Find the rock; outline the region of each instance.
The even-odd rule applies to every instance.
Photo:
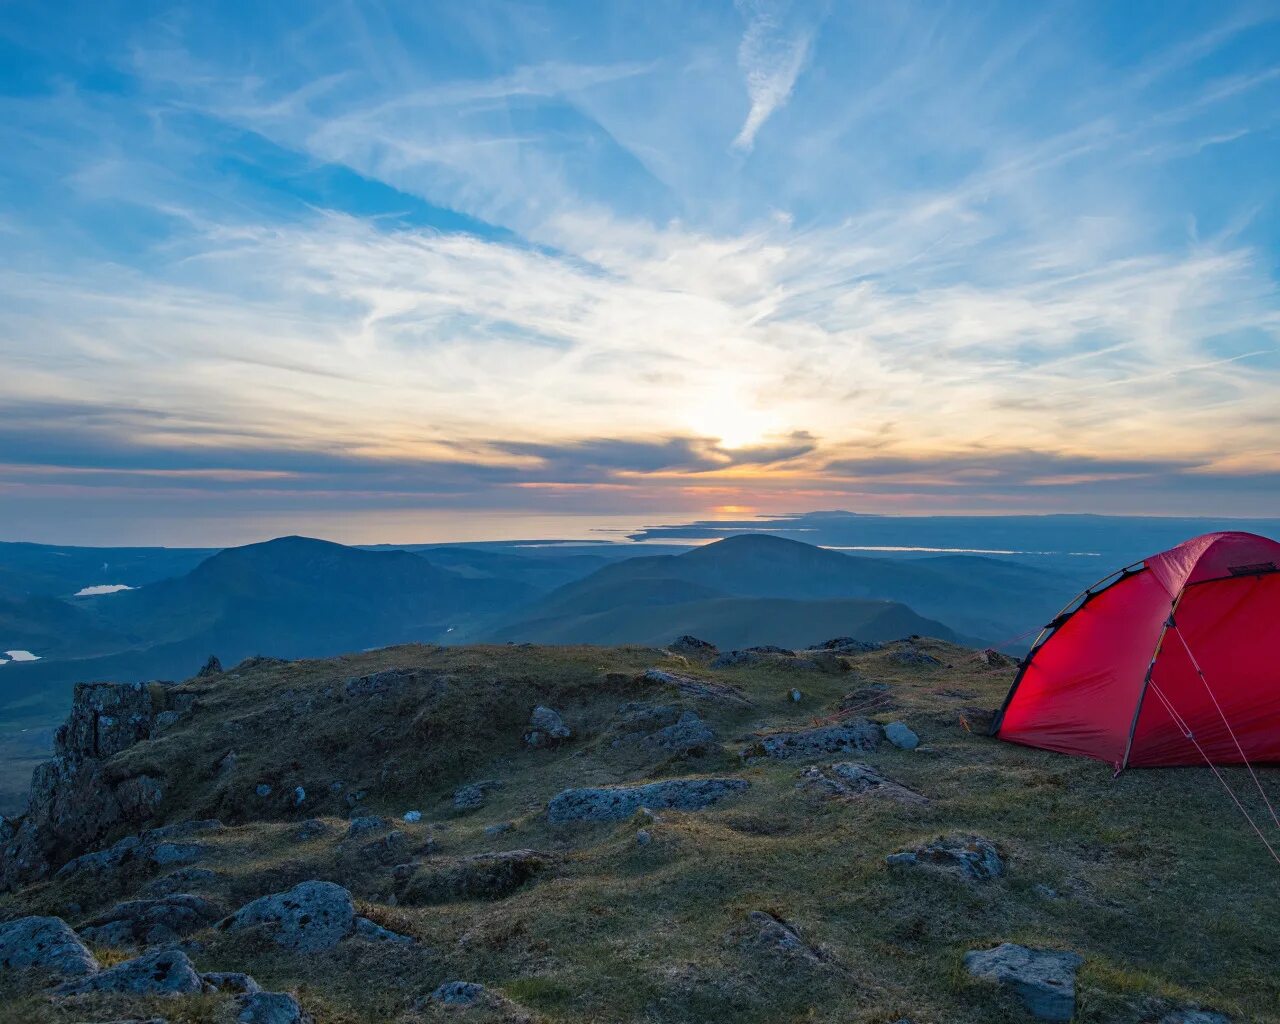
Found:
[[[55,733],[55,755],[81,759],[106,759],[149,737],[156,709],[151,689],[141,683],[81,683],[74,686],[72,707],[67,720]]]
[[[798,657],[794,651],[770,645],[766,645],[721,653],[710,663],[712,668],[726,668],[767,666],[773,668],[792,670],[813,671],[819,668],[815,661],[807,657]]]
[[[1219,1013],[1193,1008],[1184,1008],[1170,1012],[1159,1019],[1158,1024],[1232,1024],[1231,1018]]]
[[[148,854],[148,858],[152,864],[160,866],[175,864],[187,864],[202,860],[208,853],[208,847],[197,843],[161,843],[152,847]]]
[[[880,728],[864,718],[854,718],[845,723],[787,732],[770,733],[761,736],[741,752],[741,757],[749,763],[765,758],[774,760],[817,757],[834,753],[849,753],[859,751],[873,751],[877,748],[881,734]]]
[[[751,706],[755,703],[747,698],[736,688],[708,680],[704,680],[651,667],[641,675],[644,681],[674,688],[684,695],[705,699]]]
[[[223,669],[220,660],[214,655],[210,655],[203,667],[196,673],[196,678],[208,678],[213,676],[223,674]]]
[[[331,948],[352,932],[354,926],[355,912],[350,891],[331,882],[314,880],[301,883],[286,892],[265,896],[251,902],[220,923],[219,929],[236,931],[259,926],[265,927],[279,946],[298,952],[313,952]]]
[[[146,848],[139,837],[129,836],[123,838],[108,848],[83,854],[67,862],[56,873],[55,877],[60,878],[70,877],[82,873],[98,874],[117,869],[129,861],[146,853]]]
[[[217,763],[215,767],[215,774],[222,776],[228,775],[234,772],[238,761],[237,755],[234,750],[229,750]]]
[[[1084,959],[1073,952],[1035,949],[1005,942],[991,950],[973,950],[965,954],[964,963],[971,975],[1011,988],[1033,1016],[1041,1020],[1066,1022],[1073,1018],[1075,1007],[1075,974]]]
[[[158,713],[155,717],[152,724],[151,733],[153,736],[167,730],[177,723],[181,718],[180,712],[169,710]]]
[[[422,817],[422,813],[417,810],[411,810],[404,813],[402,820],[407,823],[417,823],[421,821]]]
[[[73,995],[94,992],[171,995],[202,992],[204,987],[202,979],[185,953],[175,949],[161,949],[130,960],[77,981],[68,981],[54,990],[57,995]]]
[[[392,864],[404,859],[409,852],[409,840],[405,833],[394,829],[385,835],[361,844],[354,849],[355,857],[378,864]]]
[[[482,780],[461,787],[453,793],[453,804],[456,809],[463,810],[471,810],[480,808],[486,801],[488,793],[494,790],[502,788],[502,783],[496,780]]]
[[[764,911],[748,912],[746,928],[730,934],[727,940],[738,943],[742,948],[786,961],[795,966],[813,966],[829,961],[830,956],[804,940],[793,926]]]
[[[684,711],[675,723],[658,730],[644,739],[644,743],[649,746],[686,753],[704,752],[718,743],[718,735],[693,711]]]
[[[798,688],[793,688],[788,691],[788,699],[793,703],[799,703],[804,698],[802,693]]]
[[[726,778],[676,779],[640,785],[566,789],[555,796],[548,805],[547,818],[550,823],[618,821],[629,817],[642,807],[684,810],[700,810],[734,793],[745,791],[750,786],[746,780]]]
[[[35,916],[20,918],[0,925],[0,975],[20,973],[42,978],[61,980],[80,978],[94,974],[100,969],[97,961],[73,930],[61,918]]]
[[[483,831],[486,836],[493,837],[503,834],[514,829],[514,823],[509,821],[495,823],[485,827]]]
[[[986,838],[970,836],[968,837],[940,839],[932,843],[889,855],[885,862],[892,868],[910,868],[921,867],[956,875],[972,881],[988,881],[1004,874],[1005,860],[997,846]]]
[[[572,730],[566,725],[558,711],[539,704],[533,711],[530,718],[530,727],[524,736],[524,741],[527,746],[537,749],[561,744],[573,736]]]
[[[406,898],[415,903],[439,902],[463,898],[497,899],[510,895],[556,862],[551,855],[528,849],[471,855],[441,864],[433,864],[428,871],[420,871],[412,877],[406,891]]]
[[[648,846],[652,841],[652,833],[648,830],[641,830],[636,833],[636,841],[638,846]]]
[[[190,894],[175,894],[157,898],[132,900],[119,904],[107,912],[91,919],[81,926],[80,933],[87,940],[98,944],[124,947],[135,946],[151,946],[174,942],[215,922],[224,915],[221,907],[205,898]]]
[[[482,985],[477,983],[461,981],[444,982],[434,990],[428,998],[429,1002],[447,1006],[473,1006],[482,1002],[487,994],[487,989]]]
[[[295,808],[301,806],[304,802],[306,798],[306,793],[303,786],[297,786],[292,793],[291,802]]]
[[[238,1001],[239,1012],[236,1018],[237,1024],[311,1024],[312,1020],[310,1015],[304,1011],[294,996],[288,993],[266,992],[261,991],[241,996]]]
[[[887,740],[895,747],[906,750],[915,750],[919,745],[919,737],[904,722],[896,721],[884,726],[884,733]]]
[[[671,652],[694,660],[710,660],[718,654],[717,646],[687,634],[678,637],[668,648]]]
[[[256,655],[244,659],[234,667],[232,671],[241,672],[262,668],[283,666],[291,663],[286,659],[268,656]]]
[[[215,881],[217,877],[216,872],[207,868],[187,867],[169,873],[156,878],[143,889],[143,894],[150,897],[165,896]]]
[[[913,667],[938,667],[943,664],[941,660],[920,650],[911,643],[904,646],[899,646],[888,654],[888,659],[901,665]]]
[[[975,654],[975,659],[992,668],[1012,668],[1018,664],[1017,660],[993,649],[989,648]]]
[[[884,643],[859,640],[849,637],[838,637],[824,642],[812,650],[821,650],[836,654],[859,654],[878,650],[884,647]]]
[[[255,787],[255,792],[258,797],[263,798],[270,796],[272,789],[271,785],[264,783],[260,783]]]
[[[245,994],[255,994],[262,991],[260,985],[248,974],[237,972],[209,972],[201,975],[205,984],[215,991]]]
[[[1033,891],[1039,896],[1045,899],[1054,900],[1058,899],[1059,895],[1058,891],[1047,885],[1042,883],[1038,883],[1033,886]]]
[[[293,835],[294,839],[301,842],[311,841],[327,834],[331,831],[330,826],[321,819],[313,818],[303,822]]]
[[[837,798],[849,798],[863,796],[883,797],[903,803],[920,805],[928,803],[927,798],[887,777],[869,764],[858,762],[839,762],[823,768],[814,765],[801,772],[801,781],[796,787],[825,796]]]
[[[357,917],[355,922],[354,937],[372,942],[395,945],[416,945],[415,940],[411,937],[387,929],[364,917]]]
[[[342,691],[345,697],[349,698],[393,695],[401,692],[416,679],[416,672],[408,669],[395,668],[384,670],[363,676],[350,678],[344,683]]]
[[[387,827],[388,823],[385,819],[379,816],[362,816],[350,819],[349,827],[344,839],[348,841],[368,835]]]

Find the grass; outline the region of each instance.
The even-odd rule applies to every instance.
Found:
[[[925,641],[947,667],[902,666],[885,651],[855,656],[848,674],[752,668],[709,671],[646,648],[404,647],[189,682],[200,702],[196,712],[161,737],[120,754],[110,767],[119,774],[146,771],[165,779],[164,821],[219,816],[230,828],[198,837],[218,878],[197,889],[228,907],[307,878],[328,878],[349,886],[367,917],[421,940],[414,949],[382,949],[351,940],[323,954],[295,957],[254,935],[202,934],[201,970],[246,970],[267,988],[294,990],[320,1024],[432,1020],[409,1005],[447,979],[478,980],[547,1022],[699,1021],[959,1024],[1029,1020],[1014,999],[966,975],[963,952],[1007,941],[1075,950],[1086,958],[1078,980],[1078,1021],[1138,1023],[1192,1002],[1254,1022],[1280,1022],[1277,868],[1206,770],[1134,770],[1113,781],[1105,765],[996,742],[962,727],[965,708],[997,706],[1013,670],[988,668],[962,648]],[[887,746],[862,758],[931,799],[921,807],[881,800],[821,801],[795,789],[802,762],[742,764],[736,755],[754,729],[804,727],[871,682],[886,684],[893,707],[873,717],[908,721],[928,748],[907,753]],[[484,851],[531,848],[556,855],[556,864],[510,896],[410,905],[389,867],[356,857],[341,843],[350,794],[362,791],[356,814],[423,811],[422,823],[397,825],[414,847],[434,839],[426,864]],[[549,826],[541,811],[560,788],[685,775],[740,775],[752,788],[706,811],[592,826]],[[609,719],[620,703],[639,699],[690,703],[726,738],[721,748],[687,760],[610,742]],[[979,834],[998,842],[1010,858],[1007,877],[981,886],[927,874],[890,874],[882,859],[898,848],[949,834]],[[14,991],[0,1001],[0,1019],[57,1023],[159,1013],[172,1023],[212,1021],[218,998],[68,1007]],[[0,900],[5,915],[61,912],[72,924],[134,893],[151,875],[127,872],[108,885],[74,878],[36,885]],[[832,965],[806,969],[742,945],[740,931],[750,910],[768,910],[832,955]],[[684,699],[640,678],[653,665],[739,686],[755,705]],[[553,704],[578,734],[555,750],[527,751],[519,740],[535,703]],[[345,679],[390,666],[421,670],[407,690],[392,697],[338,700]],[[449,797],[456,786],[482,777],[503,781],[480,811],[456,813]],[[322,816],[332,827],[326,836],[299,843],[297,821]],[[229,749],[237,753],[234,772],[215,770]],[[300,809],[286,798],[300,784],[309,795]],[[515,828],[491,837],[483,827],[502,820]],[[1228,770],[1239,793],[1250,784],[1244,771]],[[274,788],[264,801],[254,791],[264,781]]]

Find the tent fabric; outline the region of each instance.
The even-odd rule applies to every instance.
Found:
[[[1202,764],[1206,756],[1214,763],[1280,762],[1280,543],[1242,531],[1202,535],[1125,570],[1106,585],[1086,593],[1073,610],[1054,621],[1026,659],[992,731],[1000,738],[1015,743],[1101,759],[1117,767]],[[1193,733],[1193,742],[1174,718],[1175,713]]]

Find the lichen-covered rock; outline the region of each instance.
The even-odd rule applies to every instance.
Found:
[[[982,837],[969,836],[946,838],[889,855],[885,863],[895,869],[925,868],[956,875],[972,881],[988,881],[1001,876],[1005,870],[1005,860],[996,844]]]
[[[312,1018],[301,1006],[295,997],[288,993],[268,992],[260,991],[241,996],[237,1002],[238,1014],[235,1019],[238,1024],[311,1024]]]
[[[750,763],[762,759],[779,760],[801,758],[814,758],[832,754],[876,750],[881,737],[880,727],[864,718],[854,718],[847,722],[793,731],[770,733],[761,736],[741,751],[742,758]]]
[[[1064,1022],[1073,1019],[1075,1008],[1075,974],[1084,959],[1073,952],[1035,949],[1005,942],[991,950],[973,950],[965,954],[964,963],[971,975],[1008,987],[1013,991],[1032,1015],[1041,1020]]]
[[[441,902],[454,899],[469,898],[497,899],[512,894],[555,863],[553,856],[535,850],[520,849],[493,853],[476,854],[441,863],[433,863],[413,875],[405,891],[406,901],[413,903]]]
[[[80,683],[74,687],[71,711],[67,720],[55,733],[55,755],[87,759],[105,759],[149,737],[156,708],[150,688],[141,683]]]
[[[24,974],[41,979],[68,980],[95,974],[100,969],[97,961],[72,929],[58,917],[35,916],[20,918],[0,925],[0,973]]]
[[[185,867],[162,875],[148,883],[142,890],[142,895],[149,897],[159,897],[190,890],[214,882],[218,874],[211,869],[198,867]]]
[[[481,780],[461,787],[453,793],[453,806],[459,810],[472,810],[480,808],[485,802],[489,793],[502,787],[502,783],[497,780]]]
[[[169,995],[203,992],[204,982],[185,953],[174,949],[162,949],[130,960],[77,981],[66,982],[54,991],[59,995],[73,995],[94,992]]]
[[[750,786],[746,780],[726,778],[704,779],[676,779],[640,785],[566,789],[555,796],[548,805],[547,818],[550,823],[618,821],[629,817],[642,807],[661,809],[700,810],[726,797],[746,790]]]
[[[190,894],[181,893],[156,898],[132,900],[119,904],[105,913],[92,918],[80,927],[82,938],[97,944],[121,947],[158,945],[172,942],[212,924],[224,915],[223,909],[208,899]]]
[[[903,722],[896,721],[890,723],[884,727],[885,738],[895,747],[906,750],[915,750],[919,745],[919,736]]]
[[[861,762],[839,762],[826,767],[812,766],[802,771],[797,787],[814,794],[834,798],[850,798],[864,796],[882,797],[906,804],[922,805],[928,803],[927,798],[882,774],[878,769]]]
[[[559,712],[546,706],[538,705],[531,714],[529,728],[524,737],[525,744],[533,749],[558,745],[572,738],[573,732],[565,723]]]
[[[353,931],[355,920],[354,906],[350,891],[332,882],[313,880],[304,882],[285,892],[262,897],[247,904],[230,917],[220,922],[219,928],[235,931],[256,927],[264,927],[279,946],[298,952],[314,952],[331,948]]]
[[[350,819],[347,832],[344,839],[348,841],[370,835],[387,827],[388,823],[385,818],[378,816],[361,816]]]
[[[674,723],[664,727],[645,737],[643,741],[647,746],[684,753],[694,753],[707,750],[718,742],[718,737],[714,730],[693,711],[684,711]]]

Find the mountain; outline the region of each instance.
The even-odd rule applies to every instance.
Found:
[[[648,629],[647,614],[634,609],[728,598],[762,598],[812,602],[851,598],[895,601],[967,635],[992,643],[1047,622],[1072,594],[1072,583],[1055,573],[989,557],[957,555],[907,560],[853,556],[762,533],[734,536],[681,554],[634,558],[605,567],[540,599],[536,607],[492,635],[496,638],[543,639],[565,634],[600,643],[585,626],[595,617],[614,609],[634,610],[604,620],[612,637],[615,624],[630,616],[638,632]],[[837,619],[841,609],[824,609],[819,621]],[[757,642],[783,643],[781,639],[756,633]],[[700,609],[688,608],[690,616],[701,614]]]

